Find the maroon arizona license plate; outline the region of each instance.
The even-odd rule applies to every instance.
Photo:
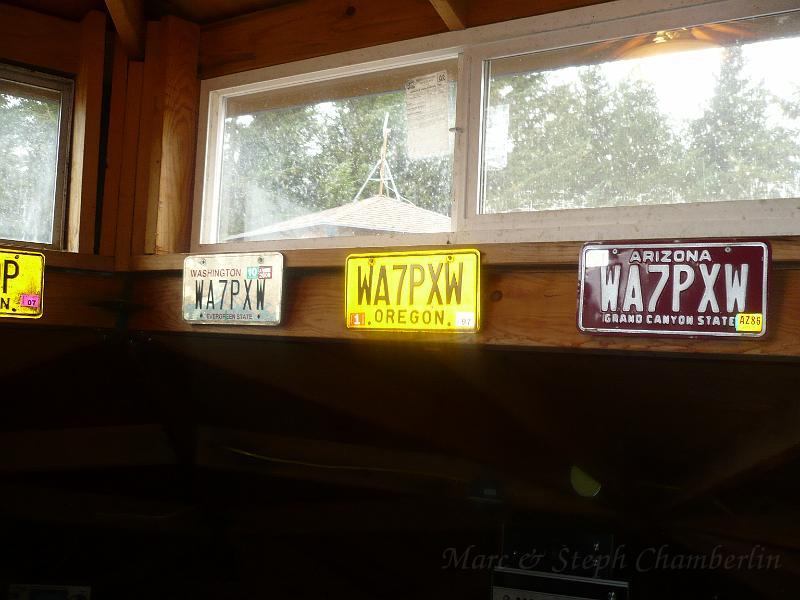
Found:
[[[767,288],[771,249],[767,243],[759,241],[719,242],[688,241],[680,243],[642,243],[632,242],[601,244],[588,243],[583,246],[580,257],[578,327],[582,332],[598,334],[660,334],[694,336],[760,337],[767,332]]]

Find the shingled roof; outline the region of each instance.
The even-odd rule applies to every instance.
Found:
[[[358,230],[362,232],[385,233],[399,232],[406,233],[430,233],[451,231],[450,217],[419,207],[409,202],[379,195],[326,210],[304,215],[229,237],[228,240],[254,240],[293,237],[305,237],[302,231],[312,232],[321,228],[334,228]]]

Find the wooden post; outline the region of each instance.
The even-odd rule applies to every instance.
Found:
[[[66,249],[72,252],[90,253],[94,252],[95,228],[95,214],[97,202],[97,190],[104,64],[106,16],[98,11],[89,11],[81,23],[80,63],[75,82],[74,111],[72,142],[72,155],[66,238]]]
[[[140,128],[140,152],[138,160],[132,248],[133,254],[146,254],[188,251],[191,225],[191,198],[199,100],[199,81],[197,75],[200,30],[199,26],[168,15],[158,23],[148,23]]]

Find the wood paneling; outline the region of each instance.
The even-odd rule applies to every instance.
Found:
[[[105,171],[99,255],[114,256],[115,253],[122,163],[124,150],[124,130],[126,106],[128,59],[118,38],[114,46],[109,122],[107,136],[107,147],[105,161]]]
[[[49,326],[109,329],[116,327],[118,316],[118,309],[114,303],[123,297],[123,282],[121,277],[109,273],[53,269],[48,267],[45,277],[44,300],[44,316],[39,319],[3,319],[0,325],[24,327],[44,327]]]
[[[95,238],[95,213],[97,206],[97,193],[105,45],[105,14],[93,10],[85,16],[80,26],[80,65],[75,82],[71,160],[71,166],[66,238],[66,247],[70,252],[93,253]]]
[[[75,469],[174,464],[176,460],[164,428],[158,425],[77,428],[56,430],[38,430],[0,433],[0,471],[21,471]]]
[[[609,0],[548,0],[541,2],[532,2],[528,0],[504,0],[499,2],[486,0],[471,0],[467,6],[467,26],[471,27],[554,12],[604,3]]]
[[[131,250],[132,254],[152,254],[155,248],[155,229],[157,210],[158,178],[160,174],[161,140],[161,133],[163,125],[163,56],[161,50],[161,22],[147,22],[146,46],[140,111],[139,140],[136,173],[135,199]]]
[[[68,73],[78,73],[81,63],[81,25],[73,22],[0,3],[0,58]]]
[[[162,22],[162,52],[164,60],[163,122],[158,199],[158,211],[156,227],[155,253],[183,252],[188,250],[191,231],[191,214],[198,113],[199,105],[199,81],[197,76],[200,29],[195,25],[173,17],[165,17]]]
[[[134,294],[136,302],[149,307],[132,317],[132,329],[332,339],[413,341],[418,342],[520,346],[525,347],[747,355],[752,356],[800,356],[800,269],[774,269],[772,280],[769,332],[765,338],[744,340],[683,339],[603,337],[580,334],[576,326],[576,305],[577,279],[575,270],[519,268],[512,270],[486,268],[483,275],[483,330],[476,335],[458,334],[414,334],[396,335],[348,330],[345,326],[343,285],[344,277],[341,269],[321,271],[290,271],[285,280],[284,324],[276,328],[189,325],[181,319],[181,274],[140,275],[136,280]]]
[[[73,21],[80,21],[90,10],[103,10],[105,7],[103,0],[4,0],[4,4],[22,7],[35,12]]]
[[[304,479],[350,486],[416,494],[428,492],[433,495],[463,498],[470,494],[470,488],[486,474],[487,467],[481,464],[437,454],[390,450],[370,446],[206,428],[202,428],[198,433],[198,447],[197,464],[207,467],[259,471],[281,478]],[[498,474],[504,493],[504,498],[510,505],[577,514],[581,513],[602,514],[606,511],[596,503],[588,502],[570,494],[558,493],[506,474]]]
[[[203,29],[200,46],[200,76],[205,78],[354,49],[444,32],[448,29],[427,0],[396,0],[392,2],[376,2],[372,0],[304,0],[236,19],[207,26]]]
[[[152,254],[158,252],[180,252],[188,249],[191,221],[191,195],[194,172],[194,160],[199,100],[199,83],[197,75],[199,27],[175,17],[165,17],[160,23],[148,22],[140,123],[132,249],[133,254]]]
[[[132,247],[132,236],[134,217],[134,206],[137,180],[136,175],[137,163],[139,152],[140,120],[144,66],[143,62],[128,62],[128,76],[126,90],[126,105],[123,138],[123,149],[120,178],[116,233],[115,238],[115,269],[127,269]]]

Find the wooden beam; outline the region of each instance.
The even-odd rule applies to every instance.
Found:
[[[429,0],[434,8],[450,31],[465,29],[468,26],[466,17],[467,13],[467,0]]]
[[[143,6],[141,0],[105,0],[106,6],[128,57],[137,61],[144,57],[145,43],[145,26]]]
[[[446,28],[430,4],[416,0],[395,0],[391,2],[377,2],[373,0],[350,0],[346,2],[325,0],[303,0],[204,27],[200,45],[200,74],[202,79],[272,65],[444,32]]]
[[[81,63],[81,24],[5,4],[0,4],[0,58],[7,60],[73,74],[79,71]]]
[[[80,24],[80,64],[75,83],[71,159],[71,168],[66,237],[66,249],[71,252],[94,253],[99,157],[104,68],[106,16],[98,11],[89,11]]]
[[[483,302],[483,329],[476,334],[413,334],[397,335],[346,329],[344,315],[344,274],[342,269],[288,272],[286,285],[291,289],[291,300],[284,303],[284,323],[278,327],[194,326],[184,322],[181,315],[182,277],[178,271],[162,272],[137,279],[133,293],[134,301],[148,307],[132,317],[131,328],[152,331],[201,332],[205,334],[250,335],[270,337],[333,339],[356,341],[391,341],[395,343],[468,344],[591,350],[635,351],[761,357],[800,357],[800,268],[775,268],[772,274],[769,334],[763,339],[675,339],[593,336],[581,334],[576,327],[576,300],[577,280],[575,268],[486,268],[482,274]]]
[[[90,469],[129,466],[171,465],[177,462],[164,429],[159,425],[142,425],[138,426],[121,426],[9,432],[0,434],[0,471],[10,472],[33,471],[50,471],[66,469]]]

